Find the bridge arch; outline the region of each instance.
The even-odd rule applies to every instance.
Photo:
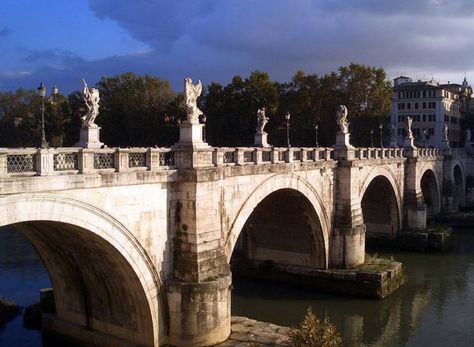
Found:
[[[49,328],[57,332],[68,331],[66,335],[107,346],[119,345],[123,342],[146,346],[158,346],[162,338],[165,319],[160,302],[160,278],[146,252],[126,227],[107,213],[89,204],[62,196],[50,194],[20,194],[0,198],[0,226],[11,225],[22,232],[37,250],[49,273],[53,285],[56,304],[56,320],[51,322]]]
[[[225,244],[225,250],[228,261],[230,261],[236,243],[252,213],[262,206],[270,206],[269,202],[272,198],[281,201],[283,196],[287,197],[303,204],[306,211],[305,218],[309,219],[312,224],[318,224],[314,233],[315,242],[320,241],[323,253],[318,256],[317,266],[321,268],[327,268],[328,264],[328,251],[329,219],[321,199],[313,186],[305,179],[295,174],[273,175],[261,183],[247,197],[232,222]]]
[[[459,161],[460,160],[456,160],[452,166],[452,181],[454,185],[454,193],[453,191],[454,205],[458,207],[464,206],[465,202],[465,175],[463,167]]]
[[[431,169],[425,169],[422,175],[421,174],[420,186],[427,209],[428,216],[434,215],[439,213],[441,209],[441,193],[439,181],[437,176],[435,172]]]
[[[359,193],[362,213],[367,233],[384,233],[395,234],[400,230],[402,223],[401,217],[402,199],[401,191],[403,188],[400,182],[390,168],[382,167],[377,167],[371,170],[360,186]]]

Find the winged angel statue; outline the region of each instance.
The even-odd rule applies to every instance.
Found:
[[[199,123],[199,116],[204,113],[197,107],[197,98],[201,95],[202,89],[202,84],[200,79],[196,85],[193,84],[192,79],[188,77],[184,81],[184,100],[183,104],[186,110],[187,114],[187,121],[190,123]]]

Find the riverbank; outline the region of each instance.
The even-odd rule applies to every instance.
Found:
[[[223,343],[217,345],[214,347],[268,347],[266,346],[282,347],[291,346],[288,335],[292,328],[277,325],[248,318],[247,317],[233,316],[231,320],[231,334],[228,340]]]

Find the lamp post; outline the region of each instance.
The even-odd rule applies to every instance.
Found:
[[[45,131],[44,110],[44,102],[46,95],[46,86],[41,82],[39,87],[37,88],[38,92],[39,97],[40,95],[41,101],[41,130],[42,134],[41,141],[41,148],[44,149],[49,147],[47,140],[46,142]]]
[[[370,135],[371,145],[372,149],[374,147],[373,136],[373,131],[374,133],[373,129],[370,129]]]
[[[319,147],[318,140],[318,131],[319,127],[317,123],[316,122],[314,126],[315,132],[315,146],[318,147]]]
[[[206,124],[205,126],[207,118],[205,114],[202,114],[201,119],[201,121],[203,125],[203,141],[206,142]]]
[[[383,148],[383,124],[381,123],[379,124],[380,138],[380,147]]]
[[[427,133],[428,135],[427,130],[427,129],[423,129],[423,147],[426,147]]]
[[[291,147],[290,143],[289,130],[290,122],[290,118],[291,116],[289,112],[285,115],[286,125],[286,132],[287,142],[287,146],[288,148]]]

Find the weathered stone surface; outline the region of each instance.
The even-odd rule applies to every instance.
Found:
[[[243,346],[248,347],[253,346],[253,347],[276,346],[290,346],[288,335],[290,328],[284,327],[269,323],[258,321],[244,317],[232,317],[231,334],[228,340],[223,343],[216,345],[216,347],[228,347]]]

